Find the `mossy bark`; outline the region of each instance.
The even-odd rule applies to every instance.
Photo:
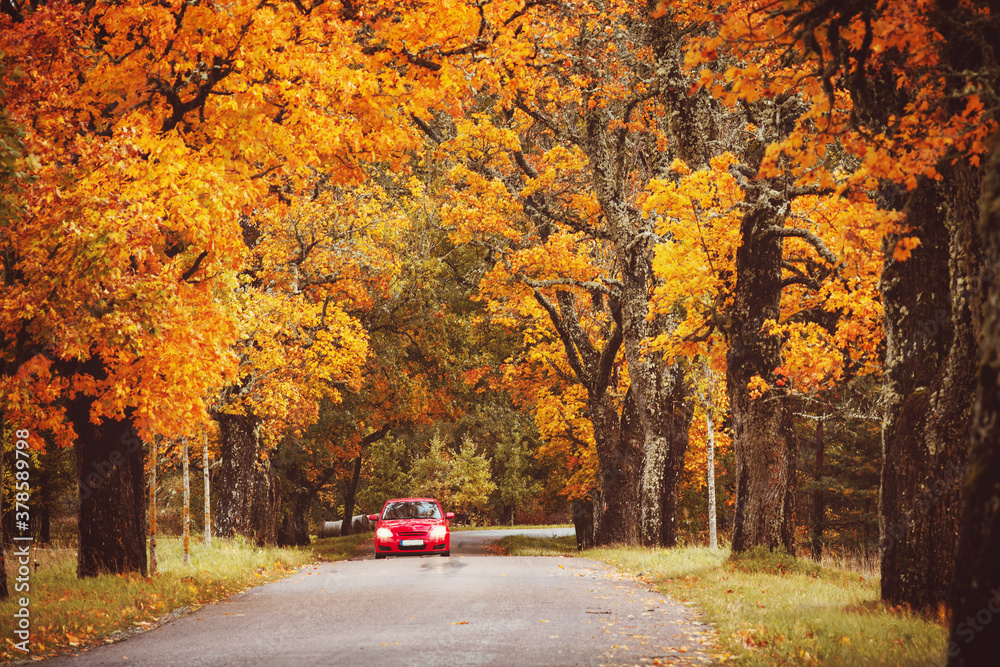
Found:
[[[950,592],[951,615],[951,635],[948,649],[949,667],[969,667],[994,664],[1000,653],[1000,556],[1000,150],[995,145],[984,176],[979,235],[985,258],[984,266],[985,312],[982,328],[982,343],[971,432],[971,447],[969,453],[969,474],[965,483],[960,536],[957,550],[954,582]]]
[[[727,383],[732,414],[736,474],[735,507],[732,544],[734,553],[760,546],[795,553],[793,529],[796,443],[791,415],[784,390],[777,386],[775,371],[782,362],[780,336],[766,331],[765,324],[769,321],[779,322],[782,285],[783,238],[767,231],[783,224],[776,209],[765,202],[748,211],[741,223],[741,243],[736,255],[737,276],[728,330]],[[755,377],[762,379],[770,388],[755,398],[750,387]],[[767,201],[748,192],[747,201]]]
[[[975,331],[979,310],[978,286],[981,257],[972,235],[980,189],[978,171],[961,160],[954,165],[942,165],[942,180],[922,180],[906,201],[907,222],[921,243],[904,262],[892,257],[897,238],[887,238],[885,263],[881,285],[886,343],[884,382],[883,465],[880,493],[881,584],[883,601],[920,609],[935,608],[946,601],[954,569],[962,482],[964,478],[979,345]]]
[[[145,510],[146,505],[143,445],[127,413],[124,420],[105,419],[99,424],[93,424],[90,419],[92,398],[81,395],[70,402],[68,413],[77,434],[75,446],[79,499],[79,517],[78,576],[82,578],[106,573],[119,574],[137,572],[146,575],[147,566]]]
[[[250,414],[231,414],[223,413],[218,415],[221,441],[221,461],[214,487],[216,503],[214,520],[216,535],[223,537],[244,536],[258,544],[275,544],[278,500],[274,482],[271,478],[269,463],[261,457],[259,439],[260,419]]]

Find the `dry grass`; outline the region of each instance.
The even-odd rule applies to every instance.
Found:
[[[774,665],[908,665],[924,667],[943,665],[948,631],[942,619],[929,619],[881,604],[877,566],[854,558],[838,559],[820,564],[782,554],[756,552],[734,557],[726,550],[713,551],[703,547],[681,547],[670,549],[622,548],[591,549],[581,555],[602,560],[641,578],[662,593],[685,604],[697,607],[720,634],[718,652],[734,664],[768,667]],[[533,544],[529,537],[508,546],[512,556],[543,552],[549,545]]]

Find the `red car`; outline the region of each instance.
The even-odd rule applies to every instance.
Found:
[[[436,498],[405,498],[388,500],[385,504],[380,514],[369,515],[369,520],[377,523],[375,530],[375,558],[379,559],[392,555],[432,555],[437,554],[446,557],[450,555],[450,536],[448,519],[454,518],[454,512],[444,513]]]

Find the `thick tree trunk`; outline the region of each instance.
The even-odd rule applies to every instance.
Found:
[[[814,487],[812,492],[811,531],[811,555],[814,561],[822,560],[823,544],[823,536],[825,524],[825,492],[821,485],[823,475],[825,446],[823,422],[821,418],[817,423],[815,443],[815,451],[813,475]]]
[[[670,547],[677,544],[677,486],[683,465],[693,411],[684,371],[680,366],[659,367],[651,363],[655,376],[651,387],[652,400],[647,401],[643,468],[640,488],[641,516],[640,532],[642,545]]]
[[[590,407],[599,465],[598,477],[599,487],[595,495],[593,511],[594,539],[595,547],[615,544],[637,544],[639,540],[639,485],[642,466],[643,452],[634,429],[629,428],[629,423],[635,424],[637,420],[634,413],[635,405],[628,392],[624,401],[623,414],[620,419],[606,394],[598,401],[592,400]]]
[[[884,378],[885,413],[882,432],[883,466],[880,493],[880,541],[882,557],[882,599],[892,604],[907,604],[915,608],[934,608],[946,601],[953,574],[962,485],[964,479],[979,346],[974,329],[980,307],[977,301],[981,257],[973,237],[980,187],[978,172],[963,162],[942,166],[943,181],[922,180],[906,204],[907,219],[921,243],[903,263],[892,258],[895,239],[889,238],[881,286],[885,315],[886,358]]]
[[[623,146],[611,147],[607,131],[610,118],[596,107],[586,118],[586,150],[590,163],[594,192],[606,219],[608,233],[614,245],[621,272],[620,319],[625,358],[628,364],[631,384],[628,391],[634,404],[631,409],[627,398],[622,417],[622,445],[618,451],[631,457],[626,467],[635,465],[639,489],[614,489],[617,494],[637,494],[640,507],[636,529],[628,528],[628,539],[651,545],[670,546],[676,542],[676,481],[687,445],[687,437],[692,411],[683,374],[678,368],[665,367],[650,356],[647,347],[660,323],[650,322],[650,301],[654,280],[651,265],[652,225],[630,208],[625,192]],[[600,545],[607,488],[601,487],[601,504],[595,505],[595,527]]]
[[[343,524],[341,534],[349,536],[352,532],[352,522],[348,519],[354,516],[354,509],[357,489],[360,477],[362,465],[362,456],[360,453],[355,459],[352,475],[345,493],[344,515],[345,523]]]
[[[79,518],[78,576],[82,578],[100,574],[138,572],[146,576],[147,567],[145,511],[146,507],[143,445],[134,428],[128,412],[124,420],[106,420],[96,425],[90,422],[91,397],[79,395],[68,405],[68,415],[77,434],[75,446],[80,507]],[[102,374],[98,368],[89,370],[97,377]]]
[[[281,546],[305,546],[311,543],[308,527],[308,514],[312,501],[316,495],[316,491],[298,491],[290,494],[285,499],[285,507],[280,525],[277,534],[277,543]]]
[[[779,321],[783,243],[780,236],[763,230],[782,223],[770,206],[760,204],[746,214],[741,224],[742,243],[736,254],[737,275],[729,336],[727,383],[732,414],[736,473],[735,508],[732,542],[733,552],[741,552],[757,546],[794,553],[794,483],[796,446],[791,416],[783,390],[776,386],[775,370],[781,363],[781,338],[761,330],[768,320]],[[749,385],[755,376],[762,378],[771,389],[753,399]],[[747,201],[755,201],[759,198],[748,192]]]
[[[276,544],[277,495],[270,473],[267,461],[261,459],[259,449],[259,436],[260,420],[253,415],[220,413],[218,417],[221,441],[221,461],[215,485],[216,507],[216,535],[223,537],[242,535],[261,545]]]
[[[977,390],[971,429],[971,448],[969,452],[969,474],[965,487],[954,581],[950,595],[951,609],[951,640],[948,647],[949,667],[970,667],[993,664],[1000,655],[1000,502],[1000,148],[994,146],[984,177],[979,234],[985,256],[984,284],[986,295],[985,315],[982,328],[982,343]]]

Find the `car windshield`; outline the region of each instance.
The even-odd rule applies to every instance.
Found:
[[[441,514],[438,506],[435,502],[427,501],[398,501],[388,503],[385,508],[382,517],[383,520],[403,519],[441,519]]]

